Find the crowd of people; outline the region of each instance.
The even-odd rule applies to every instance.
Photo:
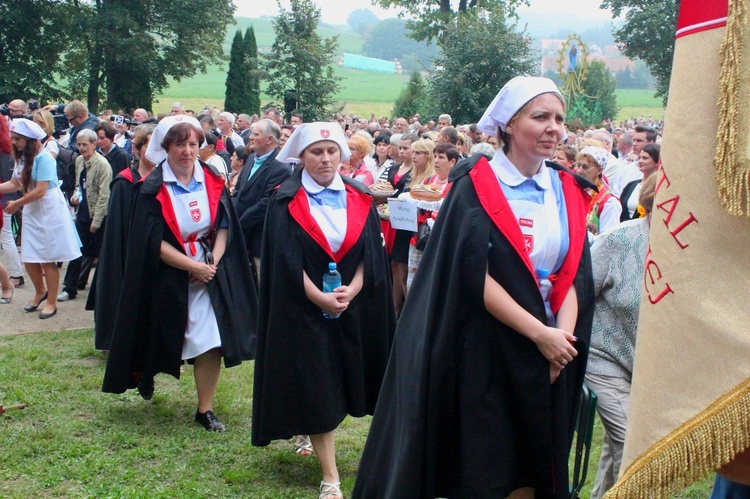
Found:
[[[261,117],[205,109],[196,113],[175,102],[169,115],[153,116],[144,109],[96,117],[79,100],[30,112],[24,100],[11,101],[9,120],[0,119],[0,176],[4,215],[0,243],[8,256],[10,273],[0,265],[1,303],[10,304],[15,286],[25,285],[21,260],[36,293],[24,309],[47,319],[89,285],[87,308],[95,311],[95,348],[109,352],[102,390],[116,394],[134,388],[146,401],[153,396],[159,372],[179,377],[185,362],[192,364],[197,396],[196,422],[209,431],[227,431],[212,406],[221,370],[254,359],[252,444],[259,446],[290,438],[298,455],[316,455],[321,468],[320,499],[342,498],[335,452],[335,430],[346,416],[374,415],[354,491],[354,497],[568,497],[568,456],[583,379],[599,396],[599,412],[606,432],[593,497],[601,497],[616,480],[622,455],[640,295],[663,123],[644,117],[582,129],[565,123],[565,100],[550,79],[519,76],[505,85],[477,124],[455,125],[449,113],[423,123],[421,115],[389,118],[337,116],[326,122],[306,123],[303,116],[268,108]],[[23,207],[20,260],[10,227],[12,215]],[[390,217],[396,204],[411,215],[406,227]],[[71,129],[56,131],[52,114],[65,114]],[[321,276],[335,269],[341,281],[325,289]],[[69,263],[59,289],[59,262]]]

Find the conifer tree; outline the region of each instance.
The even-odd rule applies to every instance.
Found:
[[[258,51],[256,39],[253,26],[252,25],[247,28],[244,37],[244,53],[246,64],[248,92],[247,107],[244,111],[248,114],[260,114],[260,72],[258,66]]]
[[[247,65],[245,54],[245,46],[241,31],[237,30],[231,46],[229,67],[227,72],[226,87],[224,106],[224,110],[229,112],[236,113],[244,112],[248,104],[248,96],[249,90]]]

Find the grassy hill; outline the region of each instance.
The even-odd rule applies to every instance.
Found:
[[[372,112],[378,116],[390,116],[394,102],[408,81],[408,75],[382,74],[342,68],[335,66],[335,72],[342,80],[337,99],[346,112],[361,116],[369,116]],[[188,109],[201,110],[205,105],[223,108],[227,67],[228,61],[219,61],[205,74],[199,74],[194,77],[177,82],[170,80],[170,86],[158,97],[153,107],[156,112],[167,112],[172,102],[181,101]],[[653,98],[653,90],[617,90],[618,105],[622,107],[617,120],[624,120],[632,116],[649,115],[660,118],[664,113],[660,99]],[[258,45],[261,49],[272,46],[275,36],[271,18],[267,17],[253,19],[238,17],[235,25],[229,26],[223,44],[224,50],[228,55],[235,32],[239,29],[244,33],[251,23],[254,28]],[[357,54],[362,54],[363,39],[361,35],[348,29],[344,26],[333,26],[322,24],[317,31],[324,39],[339,35],[339,51]],[[262,94],[261,99],[265,103],[271,99],[268,95]]]

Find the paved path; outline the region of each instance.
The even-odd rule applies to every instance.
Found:
[[[88,289],[79,292],[76,299],[58,303],[58,313],[50,319],[40,320],[37,312],[26,313],[23,308],[34,295],[34,289],[27,275],[25,275],[26,282],[24,286],[15,290],[11,304],[0,304],[0,336],[32,333],[44,331],[56,331],[86,328],[93,328],[94,324],[92,311],[85,310],[85,305],[88,295]],[[65,274],[66,265],[61,268],[60,282]],[[3,257],[0,260],[3,264],[7,264],[7,259]],[[61,290],[55,290],[57,294]],[[91,274],[93,278],[93,269]]]

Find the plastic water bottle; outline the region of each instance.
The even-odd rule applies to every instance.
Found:
[[[334,262],[330,262],[328,272],[323,275],[323,293],[329,293],[334,291],[334,290],[342,285],[342,281],[340,273],[337,270],[337,264]],[[323,314],[324,318],[334,319],[339,317],[340,315],[331,316],[324,311]]]
[[[537,273],[539,289],[544,302],[547,319],[547,325],[553,327],[556,325],[556,320],[551,309],[550,301],[550,297],[552,289],[552,284],[549,278],[550,272],[546,269],[538,269]]]

